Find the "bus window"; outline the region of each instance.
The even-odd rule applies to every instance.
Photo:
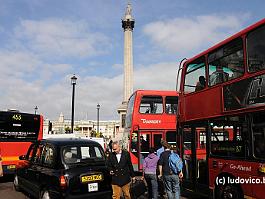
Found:
[[[265,69],[265,59],[264,55],[265,47],[265,27],[264,25],[259,28],[249,33],[247,37],[247,44],[248,60],[248,64],[249,72],[254,72],[259,71],[263,69]]]
[[[126,117],[125,124],[126,128],[132,127],[131,126],[132,122],[132,118],[134,103],[136,94],[135,94],[131,96],[128,103]]]
[[[166,134],[166,140],[170,145],[178,147],[176,145],[176,131],[167,131]]]
[[[246,125],[246,122],[244,117],[237,117],[237,121],[233,119],[231,122],[231,118],[228,117],[225,121],[223,120],[216,120],[212,121],[211,126],[211,153],[214,155],[220,156],[239,157],[244,157],[246,154],[246,150],[248,149],[247,142],[245,134],[248,132],[244,130],[244,125]]]
[[[201,90],[205,88],[205,61],[204,57],[202,57],[198,59],[191,63],[187,66],[187,70],[185,75],[185,79],[184,92],[187,93],[188,93]],[[202,83],[202,82],[198,80],[203,78],[204,79],[204,83]]]
[[[150,138],[150,134],[145,134],[140,136],[140,140],[141,152],[147,153],[149,152]]]
[[[211,86],[228,81],[229,80],[242,76],[244,72],[243,46],[243,42],[241,38],[239,38],[227,44],[223,47],[210,54],[209,55],[208,59],[209,67],[209,86]]]
[[[161,145],[162,133],[154,133],[152,134],[153,138],[153,147],[151,147],[155,149],[156,152],[160,147],[161,149]]]
[[[199,141],[198,139],[199,143],[199,148],[204,149],[206,148],[206,132],[201,130],[199,132]]]
[[[166,96],[165,101],[166,105],[165,112],[169,114],[176,114],[177,112],[178,97],[172,96]]]
[[[131,152],[137,152],[137,140],[138,134],[136,133],[132,133],[131,142]]]
[[[252,128],[253,134],[254,154],[254,155],[256,158],[260,158],[265,159],[265,124],[264,120],[265,114],[263,111],[262,113],[258,113],[253,115],[253,124]]]
[[[141,100],[140,108],[139,112],[141,113],[148,114],[159,114],[163,113],[163,103],[162,96],[143,96]]]

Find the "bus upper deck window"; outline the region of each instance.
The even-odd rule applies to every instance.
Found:
[[[209,72],[209,86],[213,86],[230,80],[241,76],[244,74],[244,69],[243,48],[243,42],[241,38],[238,38],[234,40],[216,50],[209,54],[208,58]]]
[[[205,88],[205,83],[202,82],[202,78],[203,76],[205,82],[205,61],[204,57],[201,57],[197,59],[188,64],[185,76],[185,82],[184,89],[185,93],[196,92]],[[201,79],[201,82],[198,80]],[[202,84],[200,87],[199,84]]]
[[[169,114],[175,114],[177,113],[178,97],[174,96],[166,96],[165,100],[166,106],[165,104],[166,108],[165,106],[165,112]]]
[[[263,69],[264,71],[265,67],[265,58],[264,54],[265,48],[265,25],[264,25],[259,28],[249,33],[247,37],[247,46],[248,64],[249,72],[254,72],[259,71]]]
[[[141,100],[141,102],[139,112],[145,114],[159,114],[163,113],[163,103],[162,96],[143,96]]]

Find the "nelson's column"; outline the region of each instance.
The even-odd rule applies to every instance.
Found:
[[[122,27],[124,30],[124,70],[123,91],[123,99],[122,104],[118,107],[118,112],[120,116],[120,132],[119,136],[120,136],[124,137],[122,133],[123,133],[125,125],[126,110],[127,108],[128,100],[133,91],[133,51],[132,34],[135,22],[131,15],[132,11],[132,8],[130,3],[127,4],[125,15],[122,20]]]

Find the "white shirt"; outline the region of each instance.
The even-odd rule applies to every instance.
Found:
[[[122,151],[118,151],[120,152],[116,154],[116,157],[118,161],[119,164],[121,157],[121,155]]]

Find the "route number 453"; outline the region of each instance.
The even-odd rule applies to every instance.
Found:
[[[17,121],[22,119],[21,115],[20,114],[16,114],[12,116],[12,119]]]

